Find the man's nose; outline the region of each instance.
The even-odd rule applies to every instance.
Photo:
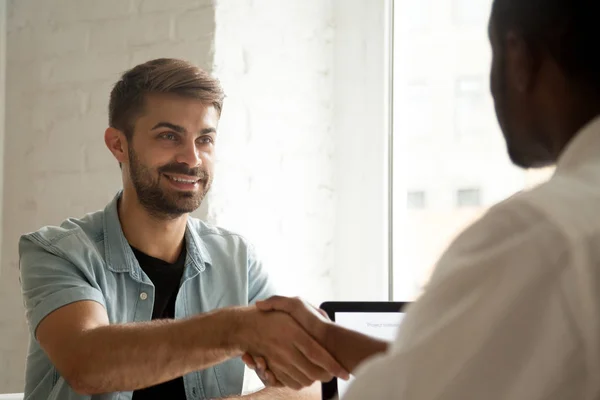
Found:
[[[186,145],[181,148],[176,160],[178,163],[182,163],[187,164],[190,168],[199,167],[202,163],[202,159],[200,156],[200,152],[197,147],[195,141],[190,143],[186,143]]]

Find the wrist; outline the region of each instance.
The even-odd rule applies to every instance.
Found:
[[[214,349],[219,349],[226,352],[230,357],[242,356],[243,350],[241,340],[245,335],[240,331],[244,325],[241,321],[242,316],[241,307],[233,307],[215,310],[210,312],[197,315],[188,320],[185,327],[181,326],[188,334],[194,332],[191,336],[193,342],[192,346],[199,344],[197,338],[206,335],[206,330],[209,325],[212,332],[213,341],[210,346]]]
[[[227,346],[233,351],[241,355],[249,351],[250,346],[249,339],[251,335],[250,328],[252,324],[251,313],[251,307],[237,307],[224,310],[227,314],[226,319],[229,323],[229,329],[224,330],[224,340]]]

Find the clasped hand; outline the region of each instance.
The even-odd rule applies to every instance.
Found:
[[[347,380],[350,375],[327,350],[323,344],[326,340],[328,326],[332,323],[323,310],[318,309],[298,298],[291,298],[275,296],[263,301],[257,302],[256,306],[260,315],[254,321],[260,325],[254,326],[256,332],[260,332],[261,336],[253,348],[248,348],[242,359],[249,368],[254,370],[266,386],[286,386],[297,390],[312,385],[315,381],[327,382],[336,377]]]

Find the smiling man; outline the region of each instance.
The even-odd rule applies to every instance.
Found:
[[[224,95],[218,82],[203,71],[181,60],[159,59],[142,64],[125,73],[110,93],[109,126],[105,133],[105,143],[121,167],[123,188],[103,210],[22,236],[19,246],[22,289],[31,336],[26,375],[25,399],[208,399],[240,395],[245,369],[239,357],[245,353],[264,356],[277,376],[293,389],[309,386],[312,382],[346,374],[338,363],[287,314],[260,312],[253,304],[275,292],[252,247],[239,235],[207,225],[188,215],[200,205],[211,185],[219,119]],[[315,399],[314,393],[268,387],[250,397],[254,399]]]

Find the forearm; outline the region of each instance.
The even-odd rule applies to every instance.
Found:
[[[366,359],[376,354],[387,351],[388,343],[360,333],[342,327],[331,322],[324,331],[324,335],[320,341],[326,349],[345,369],[351,373],[356,369],[356,367]]]
[[[168,320],[105,326],[97,328],[83,334],[73,350],[71,365],[77,365],[69,382],[75,389],[88,394],[135,390],[167,381],[196,370],[201,370],[242,354],[235,344],[230,342],[230,333],[235,316],[235,309],[226,309],[204,314],[185,320]]]

